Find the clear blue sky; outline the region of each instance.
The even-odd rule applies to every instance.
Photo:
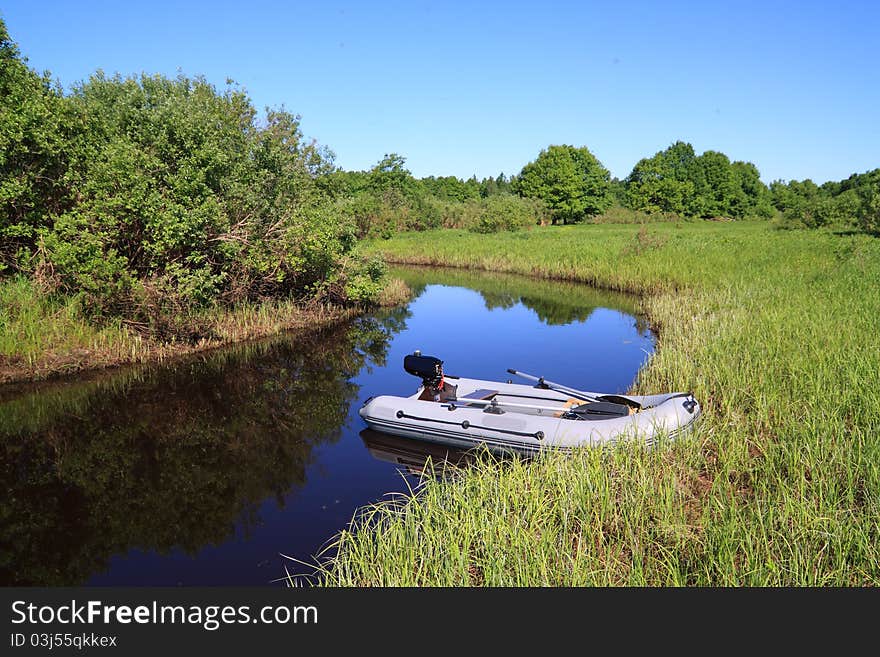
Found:
[[[304,133],[332,149],[343,169],[365,169],[390,152],[402,154],[415,176],[450,175],[465,177],[516,173],[548,144],[586,145],[617,177],[625,177],[637,161],[680,139],[691,142],[698,153],[711,148],[756,164],[764,180],[810,178],[819,183],[880,167],[880,2],[635,2],[345,2],[167,2],[3,0],[0,15],[33,68],[49,71],[67,87],[100,68],[109,73],[201,74],[221,89],[229,77],[246,89],[257,107],[282,106],[301,115]]]

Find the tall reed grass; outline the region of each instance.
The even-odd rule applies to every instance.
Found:
[[[586,448],[570,457],[551,453],[533,461],[483,462],[450,482],[425,481],[419,492],[402,503],[373,505],[336,539],[334,557],[322,566],[322,582],[331,585],[725,585],[859,586],[880,584],[880,240],[865,236],[815,232],[779,233],[764,223],[694,223],[642,227],[619,225],[548,227],[526,233],[486,237],[451,231],[401,235],[374,245],[388,261],[456,266],[572,280],[642,294],[642,307],[659,333],[658,349],[634,386],[634,391],[694,390],[706,413],[696,432],[653,451],[626,445],[609,452]]]

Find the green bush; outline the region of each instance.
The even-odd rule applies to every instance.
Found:
[[[232,85],[221,92],[201,78],[152,76],[126,77],[96,74],[66,95],[28,68],[0,20],[0,199],[0,274],[20,272],[32,276],[44,289],[78,297],[91,315],[118,315],[152,325],[157,314],[171,313],[182,316],[204,306],[329,293],[328,280],[338,285],[333,297],[345,302],[344,289],[351,289],[361,304],[369,287],[359,281],[347,287],[345,271],[360,281],[371,280],[375,271],[352,255],[362,217],[373,215],[395,229],[408,173],[401,169],[402,157],[387,156],[370,179],[374,212],[357,207],[357,198],[348,212],[339,212],[340,196],[351,197],[352,187],[344,176],[332,176],[332,153],[303,138],[297,115],[273,109],[260,118],[246,94]]]
[[[351,302],[363,305],[370,305],[376,300],[383,289],[387,268],[383,260],[377,256],[367,260],[355,260],[354,270],[347,274],[344,289],[346,299]]]
[[[15,43],[10,40],[4,23],[0,19],[0,275],[31,271],[40,231],[47,226],[49,214],[67,208],[71,197],[68,188],[61,183],[69,158],[67,141],[72,124],[60,90],[51,86],[48,75],[39,75],[26,66]]]
[[[77,202],[48,222],[39,233],[43,246],[39,256],[44,279],[66,293],[84,295],[87,307],[98,313],[126,313],[139,304],[144,285],[175,297],[186,307],[310,294],[337,269],[355,243],[355,226],[339,218],[313,180],[331,164],[325,152],[302,139],[298,117],[283,111],[269,111],[262,126],[247,96],[234,88],[220,94],[204,80],[179,77],[108,78],[98,73],[65,100],[83,127],[70,145],[71,160],[63,181],[76,191]]]
[[[869,233],[880,233],[880,168],[861,174],[854,174],[844,181],[825,183],[819,187],[810,180],[784,182],[776,181],[771,184],[774,204],[781,214],[780,228],[819,228],[824,226],[857,228]]]
[[[541,201],[508,195],[486,197],[473,205],[476,212],[475,220],[469,224],[468,229],[478,233],[493,233],[503,231],[514,231],[537,225],[546,214],[545,206]]]
[[[864,231],[875,234],[880,234],[880,169],[873,171],[870,175],[870,180],[858,190],[858,208],[855,214],[858,226]]]

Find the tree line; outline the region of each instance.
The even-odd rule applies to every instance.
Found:
[[[610,178],[607,170],[587,149],[570,146],[552,146],[541,153],[535,162],[526,165],[512,187],[521,195],[539,198],[547,203],[555,220],[578,221],[598,215],[615,205],[651,216],[661,214],[690,218],[777,219],[782,228],[804,227],[811,228],[834,225],[851,227],[873,233],[880,232],[880,169],[853,175],[841,182],[828,182],[818,186],[810,180],[785,182],[778,180],[767,186],[761,179],[757,167],[751,162],[731,161],[724,153],[709,150],[697,156],[691,143],[678,141],[651,157],[641,159],[624,180]]]
[[[607,168],[585,147],[551,144],[517,174],[481,180],[450,177],[415,179],[405,167],[405,159],[397,154],[387,155],[368,171],[332,171],[319,182],[339,203],[340,214],[354,216],[361,236],[386,236],[398,230],[420,230],[441,227],[467,228],[480,232],[516,229],[541,223],[574,223],[590,219],[616,207],[637,213],[640,220],[660,215],[699,219],[777,219],[781,228],[841,225],[873,232],[880,230],[880,169],[818,186],[811,181],[775,181],[768,186],[761,180],[758,168],[752,162],[732,161],[723,153],[710,150],[698,155],[691,144],[679,140],[651,157],[641,159],[625,179],[612,178]]]
[[[830,181],[818,186],[811,180],[783,182],[775,180],[770,186],[774,205],[781,215],[781,226],[788,228],[815,228],[838,225],[848,226],[875,234],[880,233],[880,168],[865,173],[854,174],[842,181],[836,182]]]

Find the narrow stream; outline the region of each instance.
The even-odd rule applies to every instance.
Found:
[[[507,380],[509,366],[583,389],[624,392],[654,349],[654,337],[637,314],[634,299],[574,284],[452,270],[403,268],[393,271],[417,292],[408,306],[376,314],[306,336],[284,336],[179,360],[169,365],[134,368],[15,390],[0,388],[0,585],[270,585],[284,575],[285,554],[307,562],[350,521],[358,508],[408,486],[404,479],[432,447],[416,441],[402,441],[368,431],[356,411],[367,397],[379,394],[413,394],[420,382],[403,371],[403,356],[417,349],[443,359],[447,373],[477,378]]]

